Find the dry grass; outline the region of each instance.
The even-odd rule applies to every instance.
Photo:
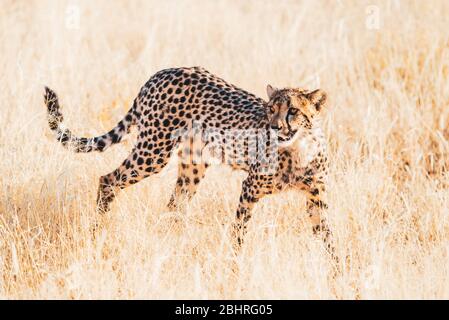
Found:
[[[1,1],[0,19],[1,56],[0,177],[0,298],[347,298],[449,298],[449,192],[448,185],[449,60],[448,1],[196,1]],[[330,223],[334,230],[339,254],[346,257],[343,273],[336,279],[328,279],[330,264],[319,240],[313,237],[304,213],[304,197],[293,192],[266,198],[256,207],[243,252],[236,258],[229,247],[228,228],[236,208],[240,184],[245,175],[220,166],[212,169],[202,184],[198,194],[183,212],[167,213],[164,207],[174,185],[176,170],[171,164],[164,172],[122,192],[94,238],[91,229],[97,218],[94,205],[98,178],[118,166],[130,150],[133,139],[102,154],[76,155],[68,152],[55,142],[47,127],[42,95],[45,83],[55,89],[61,97],[67,124],[77,134],[94,135],[111,128],[124,114],[142,84],[155,72],[166,67],[199,65],[248,90],[265,97],[266,83],[283,86],[323,87],[331,99],[325,118],[325,127],[331,147]],[[380,17],[378,30],[372,19],[377,9]],[[75,15],[79,8],[79,25]]]

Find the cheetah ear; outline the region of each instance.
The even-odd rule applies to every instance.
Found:
[[[327,95],[323,90],[319,89],[317,89],[307,94],[307,97],[311,103],[314,107],[315,110],[312,110],[314,114],[315,114],[319,113],[322,108],[325,104],[327,99]]]
[[[273,95],[278,89],[274,87],[269,84],[268,84],[266,88],[267,94],[269,99],[271,99],[271,98]]]

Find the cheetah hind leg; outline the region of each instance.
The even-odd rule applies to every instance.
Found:
[[[174,211],[179,208],[183,201],[187,201],[191,199],[196,192],[200,182],[204,178],[205,174],[208,164],[204,163],[195,164],[193,163],[183,163],[179,158],[178,171],[178,175],[175,188],[167,205],[167,206],[170,211]]]
[[[144,157],[142,154],[146,151],[135,147],[132,152],[124,162],[119,167],[109,174],[100,177],[97,199],[97,206],[100,213],[105,213],[109,211],[111,202],[113,201],[118,191],[132,185],[137,183],[145,178],[158,173],[164,168],[169,161],[173,145],[169,145],[162,149],[154,149],[151,157]]]

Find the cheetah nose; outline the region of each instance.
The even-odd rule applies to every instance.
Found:
[[[270,126],[271,130],[279,131],[283,129],[284,126],[283,123],[279,117],[273,117],[270,122]]]

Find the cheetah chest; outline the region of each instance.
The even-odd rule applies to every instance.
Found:
[[[315,138],[306,139],[299,141],[292,147],[281,150],[279,157],[279,168],[274,178],[274,189],[277,191],[293,188],[298,189],[306,189],[312,180],[314,175],[318,169],[315,165],[316,160],[323,151],[322,144]]]

